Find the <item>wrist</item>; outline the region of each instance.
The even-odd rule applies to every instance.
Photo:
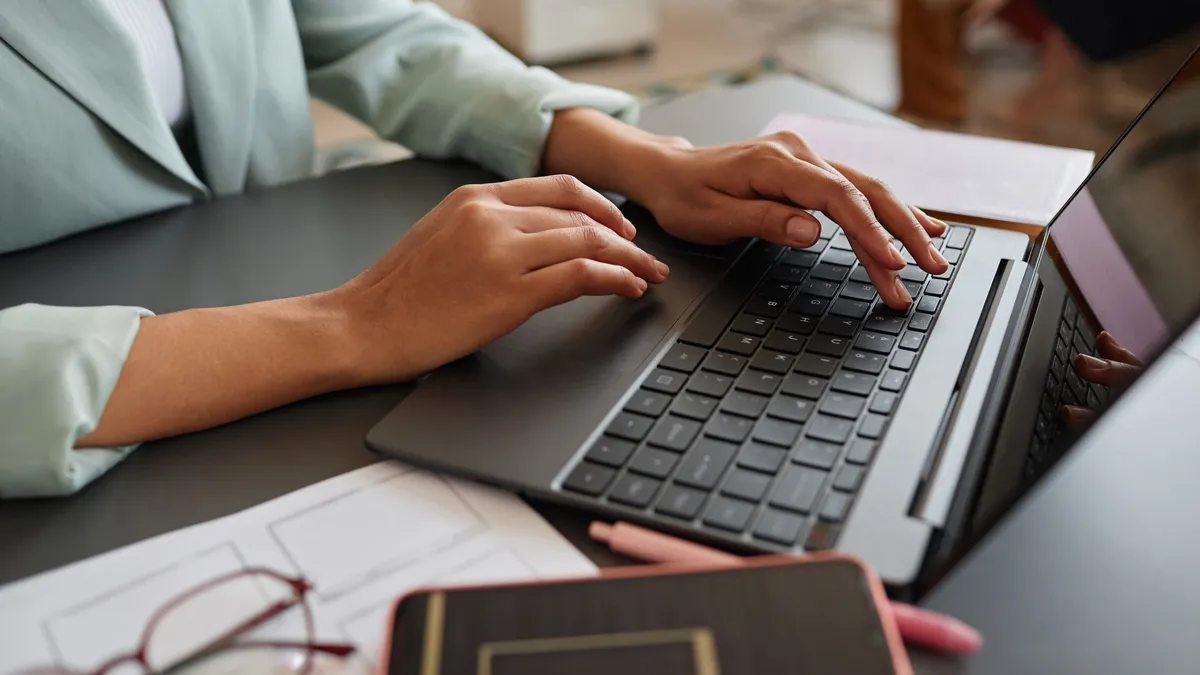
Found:
[[[663,196],[666,191],[666,180],[675,173],[673,166],[680,155],[691,150],[693,146],[687,140],[680,137],[669,137],[649,134],[642,138],[633,140],[615,155],[614,162],[619,183],[614,189],[634,202],[652,210],[656,199]]]
[[[360,304],[344,286],[334,290],[294,299],[304,319],[304,331],[309,337],[310,352],[318,364],[319,376],[329,383],[329,391],[361,387],[379,383],[378,371],[373,366],[369,322],[365,313],[359,309]]]

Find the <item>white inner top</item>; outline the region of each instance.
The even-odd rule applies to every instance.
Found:
[[[139,47],[141,55],[141,66],[151,87],[154,99],[167,122],[176,132],[189,116],[189,106],[181,57],[174,29],[163,0],[102,0],[120,24],[133,36]]]

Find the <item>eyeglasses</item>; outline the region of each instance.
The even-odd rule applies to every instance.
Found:
[[[214,673],[278,673],[290,675],[310,675],[318,656],[347,657],[355,651],[355,645],[315,641],[312,611],[306,598],[313,586],[305,579],[288,577],[268,569],[249,568],[216,578],[185,592],[166,603],[151,615],[136,650],[111,659],[93,670],[84,672],[90,675],[195,675]],[[79,672],[59,668],[29,670],[22,675],[83,675]]]

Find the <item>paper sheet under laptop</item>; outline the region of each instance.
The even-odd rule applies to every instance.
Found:
[[[769,123],[763,134],[789,129],[800,133],[821,157],[849,165],[884,180],[901,198],[922,208],[954,214],[1043,226],[1048,223],[1090,172],[1095,155],[1091,152],[914,128],[875,126],[796,114],[780,114]]]

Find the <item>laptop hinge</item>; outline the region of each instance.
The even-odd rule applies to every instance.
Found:
[[[987,395],[1028,265],[1022,261],[1005,260],[1000,263],[987,311],[982,315],[974,342],[943,420],[910,512],[912,516],[938,528],[943,526],[953,500],[971,445],[974,430]]]

